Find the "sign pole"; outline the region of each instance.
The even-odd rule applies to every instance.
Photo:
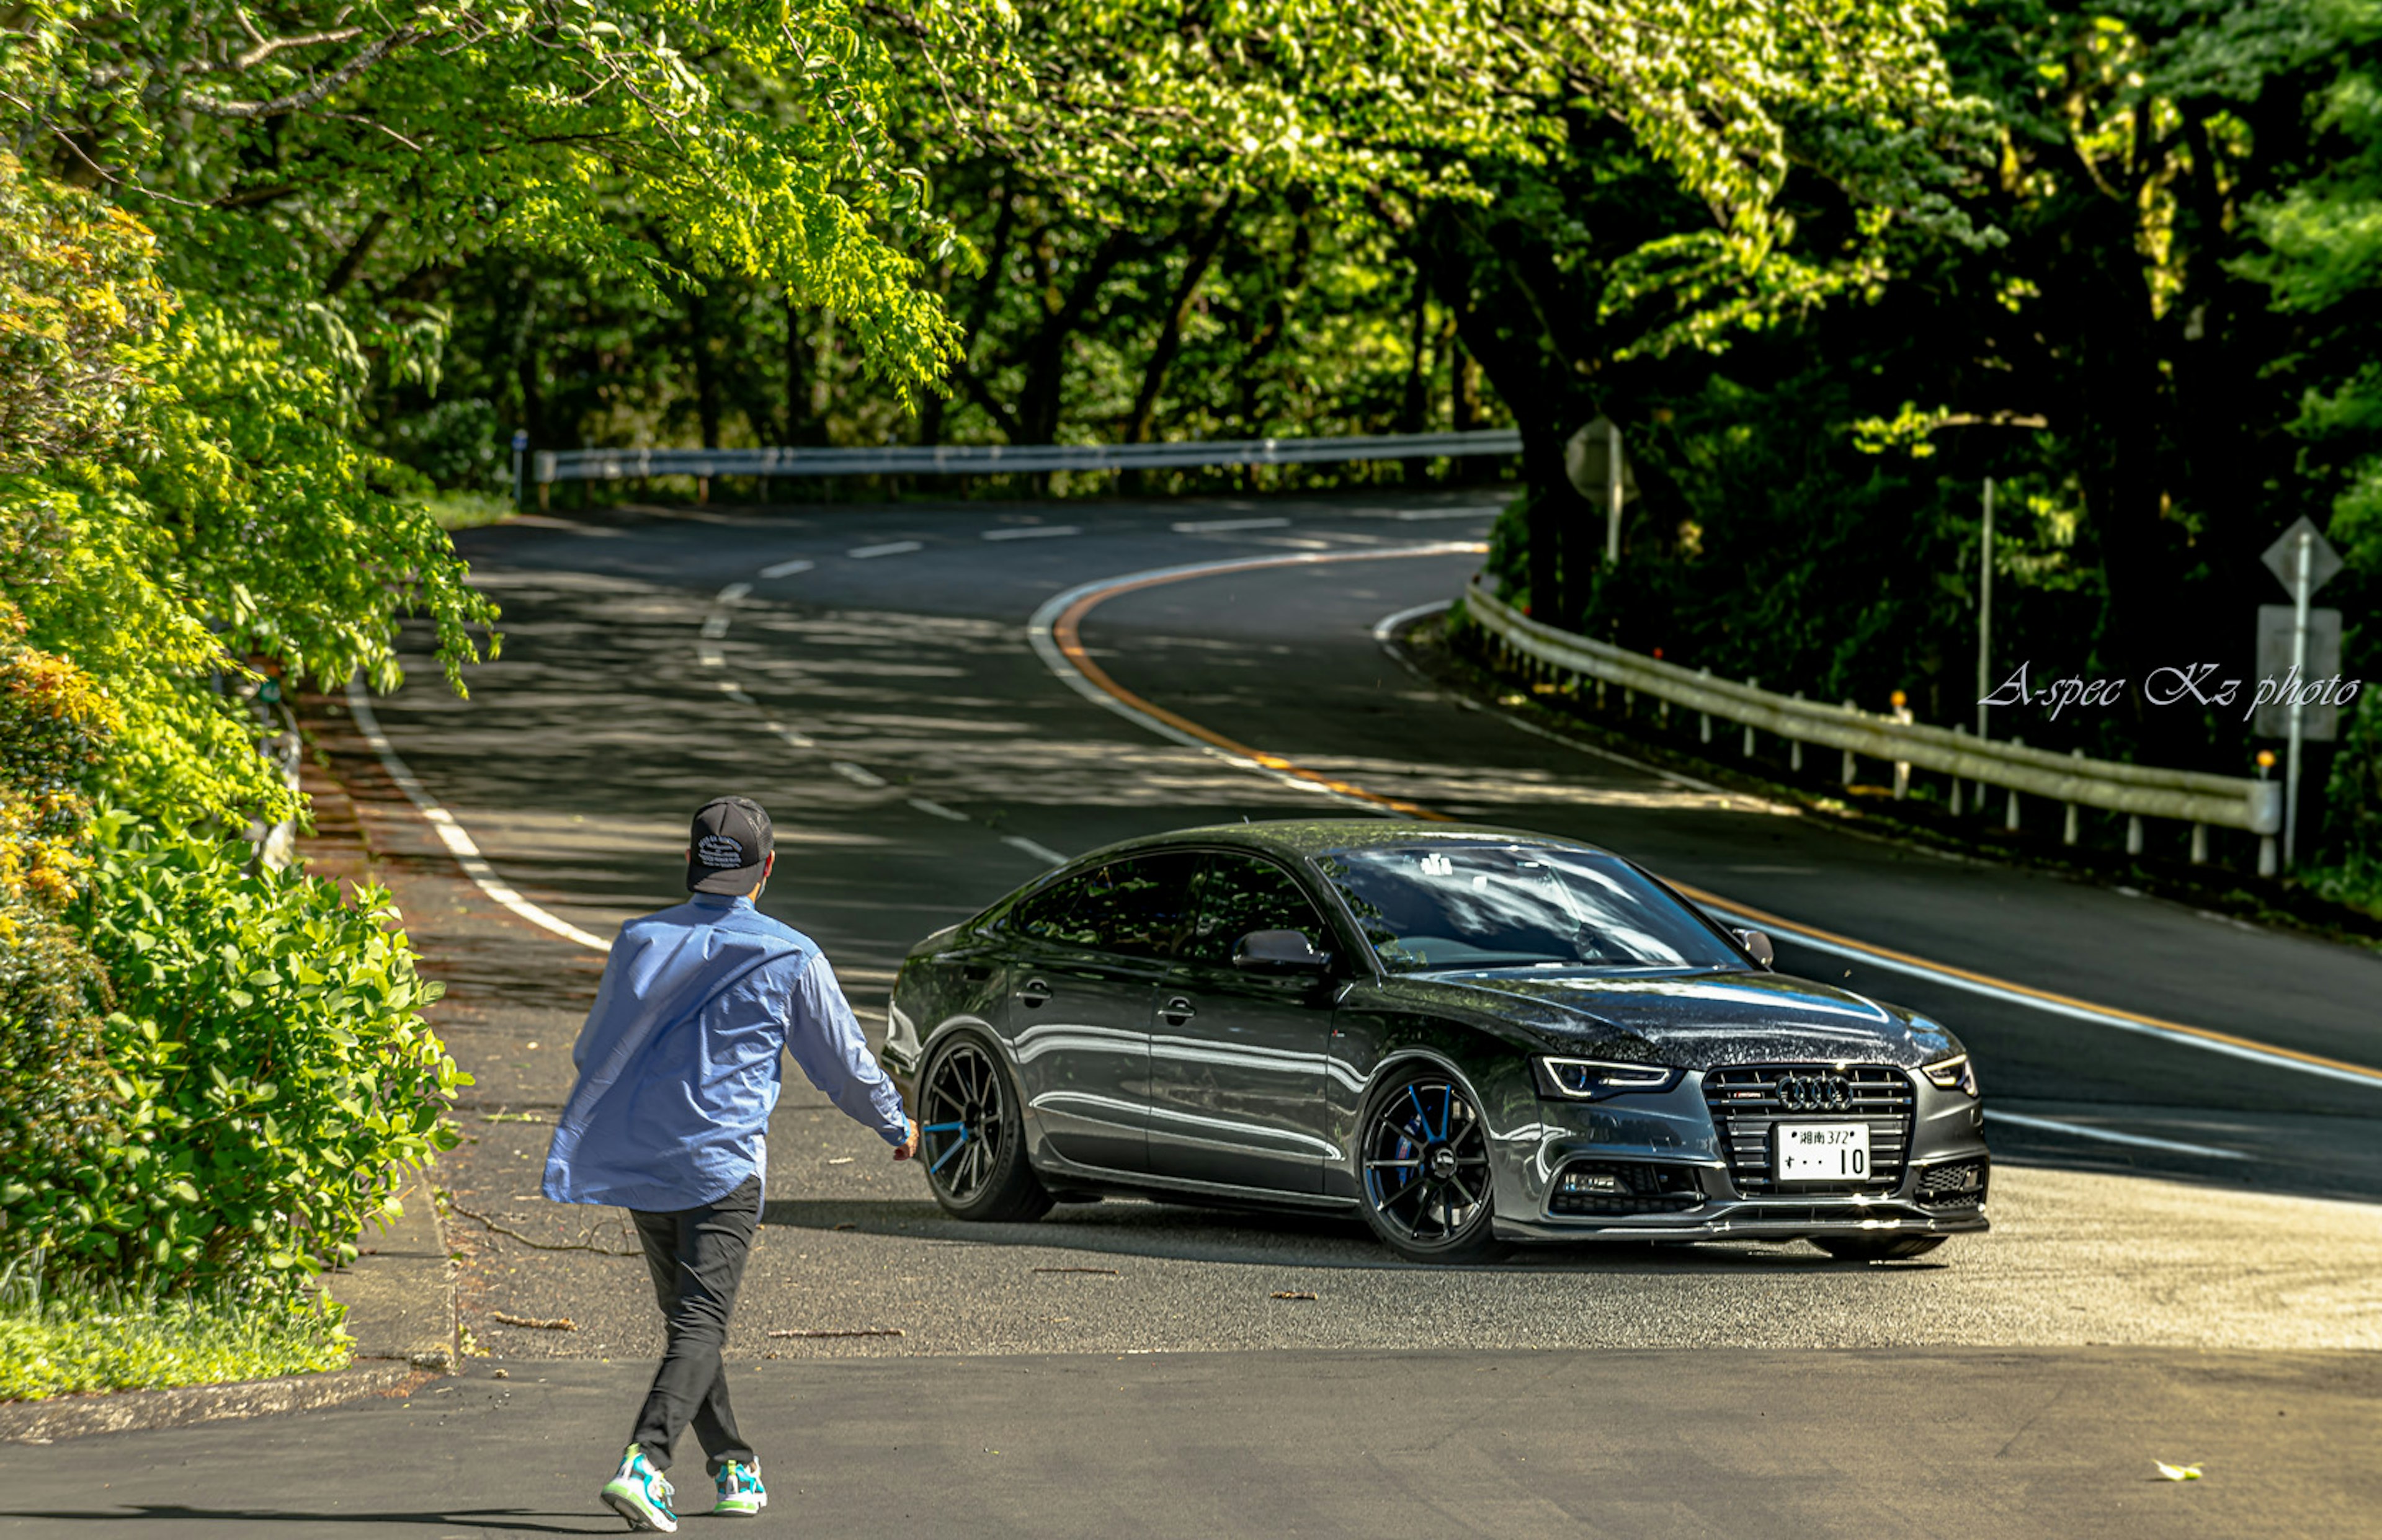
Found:
[[[1620,551],[1622,512],[1625,494],[1622,469],[1622,446],[1617,424],[1608,419],[1606,483],[1608,512],[1605,560],[1608,567],[1617,567]]]
[[[2288,732],[2282,866],[2287,872],[2293,864],[2301,787],[2302,748],[2304,708],[2302,684],[2307,660],[2309,637],[2314,530],[2302,530],[2297,538],[2292,665],[2289,678],[2291,693],[2288,710]]]
[[[1992,691],[1990,677],[1990,633],[1994,547],[1994,481],[1988,476],[1983,482],[1977,678],[1978,683],[1977,732],[1981,742],[1987,738],[1989,707],[1985,701]]]

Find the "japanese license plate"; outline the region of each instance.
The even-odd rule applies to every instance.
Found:
[[[1831,1123],[1780,1123],[1774,1125],[1774,1179],[1783,1182],[1828,1182],[1866,1180],[1870,1175],[1870,1128],[1866,1122]]]

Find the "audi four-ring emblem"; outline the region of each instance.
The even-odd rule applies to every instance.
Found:
[[[1777,1091],[1779,1101],[1787,1109],[1799,1111],[1831,1111],[1849,1109],[1854,1098],[1849,1083],[1841,1076],[1819,1073],[1790,1073],[1780,1077]]]

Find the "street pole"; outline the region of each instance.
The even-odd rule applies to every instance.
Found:
[[[2294,598],[2295,611],[2291,673],[2289,678],[2291,693],[2288,710],[2288,735],[2285,797],[2286,808],[2281,866],[2287,872],[2293,864],[2300,792],[2303,710],[2302,683],[2306,666],[2309,636],[2314,532],[2303,529],[2298,537]]]
[[[1978,685],[1977,732],[1981,742],[1987,739],[1989,707],[1985,703],[1992,691],[1989,674],[1990,657],[1990,633],[1994,547],[1994,481],[1988,476],[1983,482],[1981,570],[1979,606],[1977,681]]]
[[[1608,419],[1607,485],[1608,520],[1605,560],[1608,567],[1617,567],[1620,548],[1624,488],[1622,468],[1622,445],[1617,424]]]
[[[526,488],[524,481],[525,456],[529,441],[529,434],[524,430],[516,430],[511,436],[513,499],[517,509],[526,506]]]

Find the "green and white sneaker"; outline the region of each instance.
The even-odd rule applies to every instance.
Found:
[[[717,1474],[717,1500],[712,1513],[716,1515],[755,1516],[767,1503],[767,1495],[755,1468],[732,1460],[725,1462]]]
[[[626,1447],[617,1473],[600,1491],[601,1499],[621,1515],[632,1531],[675,1533],[679,1522],[669,1504],[673,1489],[663,1474],[652,1466],[638,1444],[632,1443]]]

